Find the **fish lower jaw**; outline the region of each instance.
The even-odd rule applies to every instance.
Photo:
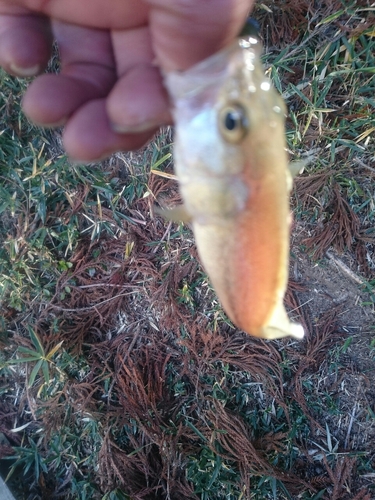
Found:
[[[261,337],[271,339],[276,339],[285,337],[289,336],[293,337],[297,339],[302,339],[304,336],[304,330],[302,326],[298,324],[294,323],[290,321],[285,309],[284,305],[281,301],[274,309],[266,325],[263,326],[260,330]]]
[[[272,326],[263,327],[260,332],[259,337],[270,339],[278,339],[283,338],[289,336],[295,338],[299,340],[303,339],[304,335],[304,330],[302,326],[298,324],[290,322],[287,329],[283,329],[276,325]]]
[[[247,318],[245,322],[240,320],[243,318],[232,318],[234,324],[250,335],[261,338],[271,340],[283,338],[289,336],[298,339],[302,339],[304,336],[304,330],[301,325],[291,322],[288,317],[283,303],[280,303],[274,310],[266,321],[261,325],[257,325],[251,324],[251,318]]]

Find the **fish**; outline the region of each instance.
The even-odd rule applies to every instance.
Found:
[[[288,281],[289,249],[291,217],[289,202],[292,181],[285,141],[285,121],[286,109],[282,99],[265,75],[261,61],[262,48],[258,37],[239,38],[226,48],[182,72],[174,71],[165,74],[165,83],[171,102],[175,127],[174,138],[174,168],[179,184],[183,204],[163,215],[172,220],[182,220],[191,224],[200,260],[226,313],[235,326],[253,336],[268,339],[290,336],[300,339],[304,334],[302,326],[289,320],[283,301]]]

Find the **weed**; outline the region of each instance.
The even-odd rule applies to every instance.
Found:
[[[28,329],[35,351],[21,346],[18,349],[18,353],[24,355],[24,356],[12,360],[7,363],[11,366],[18,363],[36,362],[33,368],[28,381],[28,387],[31,388],[34,384],[36,377],[41,370],[44,380],[41,389],[45,386],[49,385],[51,379],[50,374],[50,369],[54,364],[52,360],[53,356],[59,351],[63,343],[63,340],[56,345],[46,354],[42,344],[38,336],[30,326]]]

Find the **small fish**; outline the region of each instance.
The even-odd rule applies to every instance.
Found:
[[[260,59],[261,49],[258,39],[250,37],[237,41],[227,48],[184,72],[173,72],[166,74],[165,81],[173,106],[175,125],[175,169],[184,205],[171,210],[168,218],[191,221],[200,259],[227,314],[236,326],[254,336],[273,339],[290,335],[300,339],[304,336],[302,326],[290,322],[283,303],[288,277],[290,215],[289,198],[292,182],[285,145],[284,129],[285,113],[284,103],[264,74]]]

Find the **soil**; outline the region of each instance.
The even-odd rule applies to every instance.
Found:
[[[159,217],[153,217],[149,196],[136,201],[133,207],[124,205],[127,214],[143,224],[129,224],[113,239],[82,246],[71,259],[76,286],[72,286],[71,295],[61,302],[54,300],[38,315],[41,329],[50,315],[65,314],[67,329],[64,335],[66,346],[74,337],[77,353],[86,345],[91,345],[93,364],[100,362],[100,350],[104,348],[108,360],[123,351],[128,363],[138,363],[143,374],[146,368],[143,350],[153,346],[160,354],[166,349],[166,359],[172,356],[182,371],[193,358],[185,362],[180,346],[188,341],[175,334],[180,325],[191,326],[191,356],[199,356],[198,370],[207,370],[207,375],[215,376],[214,364],[218,359],[238,367],[239,385],[252,379],[246,372],[249,355],[242,360],[245,352],[259,349],[259,363],[264,363],[264,349],[269,349],[270,366],[277,361],[278,351],[284,350],[296,367],[283,396],[296,400],[305,410],[311,423],[311,435],[301,449],[301,464],[295,466],[301,480],[313,485],[321,475],[327,490],[325,498],[337,498],[337,484],[347,488],[345,499],[353,499],[356,492],[366,491],[373,482],[372,472],[355,466],[352,455],[375,465],[373,446],[375,435],[375,349],[373,343],[374,303],[364,289],[365,280],[359,273],[355,256],[349,251],[340,254],[331,248],[318,262],[309,257],[305,247],[307,231],[304,221],[296,220],[292,232],[291,287],[287,295],[291,316],[303,323],[306,329],[306,340],[299,342],[285,340],[269,343],[267,347],[228,327],[219,308],[214,292],[205,284],[194,288],[194,310],[190,313],[189,305],[178,302],[183,283],[190,284],[199,280],[202,274],[191,231],[186,229],[183,238],[173,238],[178,225],[165,222]],[[151,175],[147,186],[167,207],[179,201],[176,181]],[[137,164],[137,155],[113,157],[105,168],[114,176],[127,178],[125,164]],[[269,395],[258,398],[263,386],[256,383],[256,392],[253,396],[261,408],[271,404]],[[199,324],[213,324],[219,325],[215,334],[203,334],[204,330]],[[161,373],[155,393],[166,391]],[[123,258],[125,245],[132,247],[131,257],[127,260]],[[112,387],[126,396],[132,387]],[[148,386],[140,374],[138,391]],[[331,452],[335,459],[332,465],[324,462]],[[57,292],[65,286],[64,276],[57,288]],[[103,216],[111,217],[110,211],[103,208]],[[125,287],[125,293],[118,293],[116,286]],[[159,241],[158,245],[150,250],[149,243]],[[157,361],[155,370],[164,370],[158,365],[163,361]],[[238,356],[224,357],[237,350]],[[224,352],[220,346],[226,343],[229,347]],[[97,249],[100,255],[97,259],[92,257]],[[225,423],[224,419],[217,424],[221,429]],[[189,488],[184,483],[175,488]],[[334,317],[334,330],[329,328]],[[117,384],[125,383],[121,376]],[[182,264],[184,254],[188,263]],[[169,403],[162,400],[162,408]],[[317,400],[318,411],[313,409]],[[53,412],[56,427],[58,420]],[[327,476],[332,477],[332,487]]]
[[[331,435],[332,446],[339,452],[363,454],[374,464],[375,422],[375,360],[374,337],[375,322],[373,297],[365,290],[365,279],[358,274],[355,257],[349,252],[338,254],[332,249],[318,262],[312,260],[301,247],[305,235],[303,223],[297,223],[292,235],[292,251],[293,255],[291,273],[295,280],[303,284],[305,289],[297,293],[300,303],[307,311],[313,325],[319,322],[319,318],[328,311],[337,309],[337,323],[343,339],[335,348],[335,356],[327,352],[327,363],[323,363],[315,373],[309,373],[307,378],[314,381],[318,392],[330,394],[334,401],[327,410],[319,415],[318,421],[326,432],[318,429],[315,436],[318,446],[314,449],[309,450],[312,456],[318,456],[322,448],[327,449],[327,434]],[[364,473],[357,478],[357,487],[373,484],[374,475]],[[338,360],[336,368],[331,364],[334,357]],[[331,361],[328,365],[328,357]]]

